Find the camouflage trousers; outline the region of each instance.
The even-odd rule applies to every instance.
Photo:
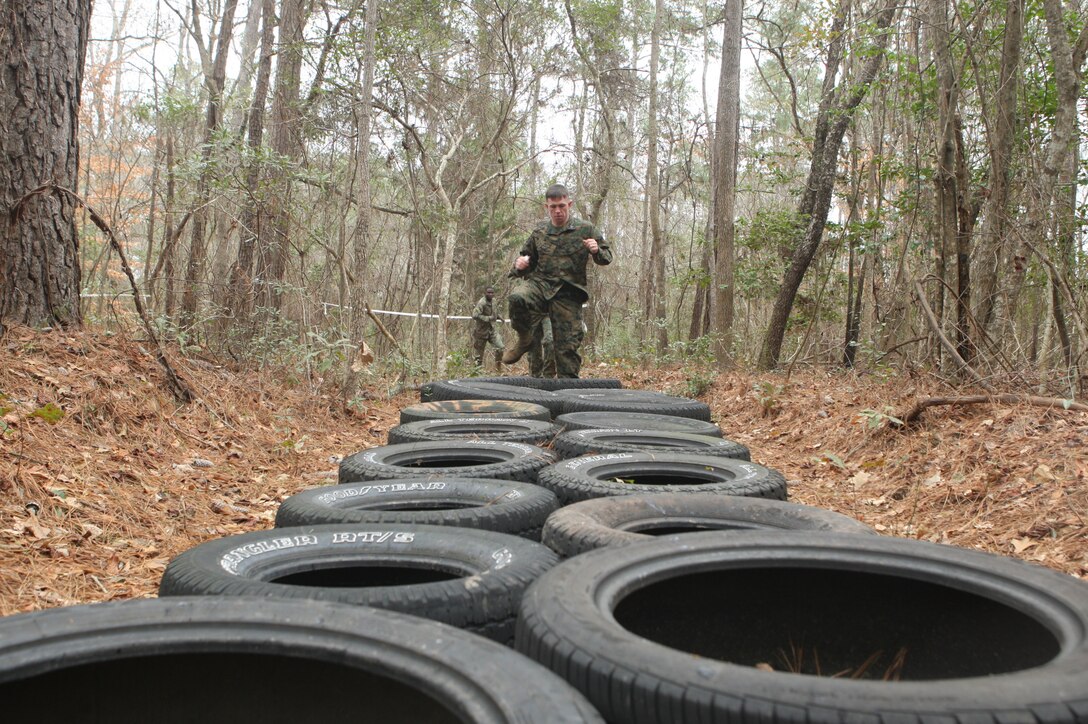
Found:
[[[582,359],[578,351],[583,339],[582,305],[584,301],[584,295],[575,289],[566,286],[549,298],[549,290],[543,285],[534,283],[531,278],[522,281],[513,288],[508,297],[508,303],[511,325],[518,336],[531,336],[534,340],[532,349],[537,348],[542,332],[541,327],[544,319],[548,318],[552,327],[556,376],[560,378],[577,378],[582,364]]]
[[[535,335],[533,346],[529,350],[527,354],[531,376],[536,377],[553,378],[557,376],[554,345],[554,339],[550,316],[545,316],[541,322],[539,335]]]
[[[501,358],[503,350],[503,341],[498,331],[493,328],[487,336],[481,336],[475,332],[473,336],[474,363],[478,366],[483,367],[483,355],[486,347],[489,345],[495,349],[494,355],[496,359],[497,368],[501,368]]]

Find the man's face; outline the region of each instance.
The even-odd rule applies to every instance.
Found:
[[[562,227],[566,225],[570,217],[571,202],[568,196],[558,199],[546,199],[545,205],[550,219],[553,226],[558,227]]]
[[[492,301],[494,294],[493,290],[489,289],[485,291],[485,296],[488,301]]]

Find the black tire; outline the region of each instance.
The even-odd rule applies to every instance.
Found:
[[[482,382],[496,384],[502,384],[547,391],[554,391],[562,389],[589,388],[596,388],[619,389],[623,387],[622,381],[615,378],[544,378],[528,376],[492,376],[488,377],[481,377],[465,378],[473,382]]]
[[[533,419],[547,421],[551,419],[551,412],[545,407],[530,403],[507,400],[446,400],[413,404],[400,409],[400,424],[427,420],[463,418],[469,417],[480,418]]]
[[[317,599],[377,607],[438,620],[506,644],[512,640],[516,607],[526,587],[557,561],[555,554],[542,545],[518,537],[490,531],[423,525],[362,523],[279,528],[210,540],[179,555],[166,566],[159,589],[160,596],[198,595]]]
[[[828,510],[781,501],[725,495],[660,493],[649,495],[629,495],[591,499],[561,508],[548,517],[543,532],[543,542],[562,557],[571,557],[601,547],[630,544],[676,533],[709,530],[750,531],[763,530],[804,530],[875,535],[875,531],[857,520]]]
[[[484,419],[449,419],[421,421],[399,425],[388,431],[388,444],[395,444],[434,441],[459,441],[469,439],[501,440],[526,443],[533,445],[548,445],[560,431],[559,427],[553,423],[539,420],[521,420],[510,418],[490,418]]]
[[[540,389],[551,391],[578,389],[623,389],[623,384],[618,378],[540,378]]]
[[[570,458],[579,456],[615,452],[651,452],[658,451],[678,454],[683,453],[724,457],[747,461],[751,460],[750,451],[746,446],[725,438],[685,433],[615,428],[611,429],[589,429],[568,431],[556,437],[552,447],[560,458]]]
[[[478,382],[471,379],[456,379],[444,381],[435,381],[421,386],[421,400],[428,401],[467,399],[509,400],[536,404],[547,408],[553,416],[559,413],[562,400],[554,393],[548,391],[487,382]]]
[[[794,531],[733,535],[715,532],[674,536],[586,553],[559,565],[532,586],[522,601],[516,647],[578,686],[611,722],[729,721],[808,724],[814,722],[909,722],[914,724],[984,722],[1070,723],[1088,721],[1088,586],[1074,578],[1010,558],[912,540]]]
[[[787,496],[786,484],[782,475],[776,471],[754,463],[726,458],[665,453],[613,453],[564,460],[540,470],[537,483],[554,491],[563,505],[599,497],[636,494],[673,493],[709,493],[785,500]]]
[[[0,619],[0,686],[5,721],[15,722],[117,724],[205,722],[343,723],[360,721],[360,711],[375,722],[467,722],[500,724],[602,721],[583,696],[546,669],[507,648],[443,624],[392,612],[332,603],[221,598],[178,598],[141,600],[66,607]]]
[[[539,540],[544,521],[559,505],[553,492],[535,485],[498,480],[463,478],[449,478],[426,481],[392,480],[319,487],[286,498],[278,508],[276,527],[353,523],[440,525],[489,530]]]
[[[710,422],[684,417],[644,413],[599,412],[592,411],[561,414],[555,420],[566,430],[621,427],[631,429],[669,431],[723,437],[723,432],[718,426]]]
[[[522,443],[481,440],[467,440],[454,443],[439,441],[374,447],[346,457],[340,462],[338,482],[343,483],[404,478],[453,477],[487,478],[535,483],[537,479],[537,471],[555,461],[554,454],[539,447]]]
[[[469,381],[496,384],[503,384],[518,387],[533,389],[544,389],[541,384],[542,379],[526,375],[519,375],[515,376],[486,376],[462,378]]]
[[[620,390],[598,389],[591,392],[586,390],[561,390],[554,393],[562,399],[558,414],[593,411],[602,412],[628,412],[661,414],[710,421],[710,407],[703,402],[647,390]]]

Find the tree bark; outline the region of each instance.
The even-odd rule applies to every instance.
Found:
[[[656,0],[654,21],[651,34],[651,49],[648,109],[648,142],[646,180],[646,189],[649,227],[651,238],[648,266],[649,274],[642,280],[645,286],[644,307],[647,320],[654,326],[658,354],[664,354],[668,345],[668,333],[665,316],[665,300],[667,293],[665,282],[665,243],[661,226],[661,180],[658,167],[659,105],[658,76],[662,27],[666,11],[663,0]]]
[[[187,263],[181,309],[183,326],[191,325],[195,320],[199,302],[198,285],[202,284],[206,262],[206,230],[209,204],[211,197],[210,185],[212,180],[211,160],[216,132],[220,125],[226,74],[226,64],[234,27],[233,18],[237,5],[237,0],[226,0],[214,54],[210,67],[206,64],[204,81],[208,99],[202,143],[202,169],[198,182],[192,217],[189,258]],[[194,34],[199,37],[200,30],[196,28]]]
[[[1017,95],[1020,72],[1021,42],[1023,34],[1023,0],[1007,0],[1000,74],[993,118],[989,124],[991,167],[989,204],[980,233],[977,270],[978,300],[975,316],[983,330],[989,329],[998,315],[1011,314],[1012,310],[1002,308],[999,296],[999,270],[1005,266],[1003,260],[1007,254],[1008,216],[1007,212],[1010,189],[1010,172],[1016,129]]]
[[[739,136],[740,94],[740,60],[743,25],[743,0],[726,0],[725,17],[713,160],[713,193],[714,265],[709,294],[711,317],[710,329],[715,336],[713,351],[717,364],[723,368],[732,364],[733,331],[735,296],[735,210]]]
[[[1057,250],[1059,268],[1064,275],[1073,268],[1076,245],[1076,183],[1078,130],[1077,125],[1077,110],[1081,77],[1070,48],[1061,0],[1044,0],[1047,34],[1051,47],[1058,98],[1053,135],[1044,166],[1044,172],[1051,183],[1051,216],[1053,220],[1055,246]],[[1073,369],[1076,356],[1066,322],[1061,296],[1054,291],[1054,316],[1066,366]]]
[[[21,198],[47,181],[73,189],[78,184],[78,114],[91,8],[90,0],[60,0],[48,4],[6,0],[0,20],[0,113],[0,335],[5,322],[38,326],[77,327],[81,324],[79,246],[75,223],[75,205],[69,197],[36,195],[13,214]]]
[[[239,245],[236,259],[230,272],[231,286],[228,305],[238,320],[245,320],[250,316],[254,299],[253,282],[253,269],[256,251],[259,244],[264,194],[260,187],[261,165],[258,159],[263,142],[265,122],[265,110],[271,73],[272,57],[274,53],[276,20],[275,15],[275,0],[261,0],[263,25],[254,91],[247,122],[247,145],[251,154],[245,176],[246,198],[241,215]]]
[[[295,165],[301,153],[301,129],[302,117],[300,105],[301,73],[304,37],[303,33],[309,10],[308,0],[281,0],[281,23],[275,88],[273,94],[269,127],[271,149],[281,160],[269,173],[266,185],[268,196],[268,242],[260,245],[258,251],[258,297],[266,307],[279,310],[282,304],[282,283],[285,276],[292,219],[291,203],[292,193],[291,173],[287,167]]]
[[[353,269],[355,277],[349,288],[349,332],[353,350],[360,349],[364,342],[365,318],[361,312],[364,307],[380,329],[384,329],[367,307],[367,261],[369,253],[371,217],[370,150],[370,134],[372,115],[371,97],[373,93],[374,78],[376,34],[379,0],[366,0],[366,9],[364,21],[361,80],[358,92],[360,101],[356,104],[357,144],[355,163],[357,211],[356,225],[352,232]],[[345,409],[355,395],[356,379],[352,365],[353,354],[347,356],[341,393],[343,405]],[[397,345],[387,331],[385,335]]]

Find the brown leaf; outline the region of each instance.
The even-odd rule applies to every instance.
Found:
[[[1023,552],[1029,548],[1037,545],[1038,541],[1025,538],[1015,538],[1010,540],[1015,552],[1019,554]]]
[[[375,357],[364,340],[356,352],[355,357],[351,366],[352,371],[357,373],[374,361]]]

